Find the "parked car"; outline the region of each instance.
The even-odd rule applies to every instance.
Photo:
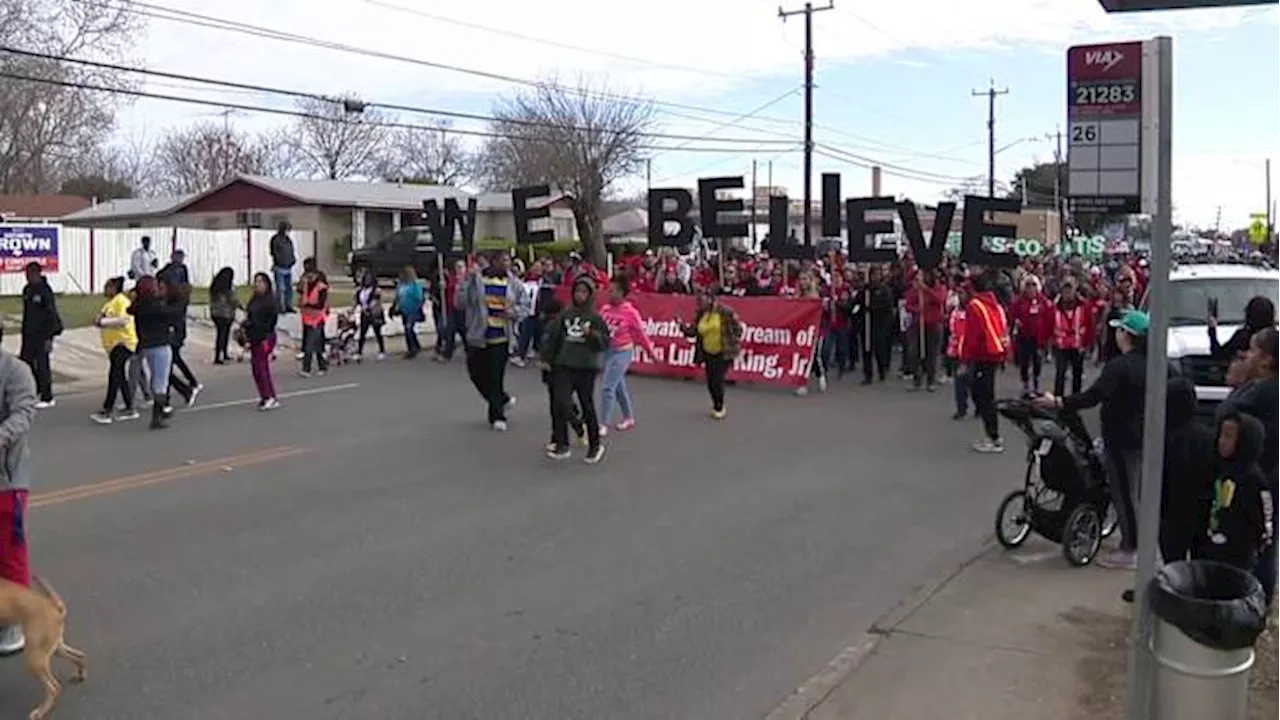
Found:
[[[1265,295],[1280,306],[1280,271],[1241,264],[1192,264],[1176,266],[1171,272],[1168,303],[1169,321],[1167,355],[1194,384],[1197,400],[1203,406],[1217,405],[1230,393],[1225,380],[1229,358],[1215,358],[1211,356],[1207,320],[1211,306],[1216,306],[1218,317],[1217,335],[1220,342],[1226,342],[1242,323],[1245,305],[1254,296]],[[1142,308],[1147,309],[1148,298],[1143,297]]]
[[[426,226],[408,226],[396,231],[376,242],[352,251],[348,256],[348,266],[351,277],[357,280],[363,275],[371,272],[380,280],[397,278],[405,265],[412,265],[420,278],[431,278],[436,275],[438,268],[436,245],[431,229]],[[461,252],[459,248],[454,247],[456,252]]]

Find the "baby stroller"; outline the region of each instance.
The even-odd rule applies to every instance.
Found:
[[[1001,501],[996,517],[996,539],[1008,550],[1024,544],[1032,531],[1061,546],[1067,562],[1077,567],[1089,564],[1099,551],[1102,540],[1114,532],[1116,525],[1100,451],[1076,414],[1039,409],[1026,399],[998,401],[998,412],[1023,431],[1028,441],[1027,464],[1023,488],[1010,493]]]
[[[344,312],[338,313],[336,317],[337,332],[334,337],[327,338],[326,354],[330,364],[335,366],[346,364],[352,361],[356,354],[357,344],[358,323],[354,309]]]

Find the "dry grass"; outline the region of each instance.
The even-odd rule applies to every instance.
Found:
[[[1127,612],[1111,614],[1082,608],[1077,608],[1061,615],[1063,621],[1080,629],[1083,647],[1087,654],[1077,663],[1076,672],[1080,689],[1078,708],[1080,720],[1124,720],[1124,711],[1131,617]],[[1255,650],[1257,657],[1250,681],[1249,720],[1276,720],[1279,711],[1278,699],[1277,634],[1276,618],[1274,613],[1268,628],[1259,639]]]

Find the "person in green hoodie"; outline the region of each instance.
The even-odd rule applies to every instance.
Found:
[[[594,401],[594,384],[602,365],[603,352],[611,345],[608,326],[596,311],[594,305],[595,283],[588,275],[577,278],[572,287],[572,302],[548,325],[540,351],[541,361],[551,368],[553,431],[553,447],[548,448],[547,457],[562,461],[570,456],[568,433],[576,397],[588,435],[588,451],[584,461],[589,464],[599,463],[605,453],[600,438],[600,429]]]

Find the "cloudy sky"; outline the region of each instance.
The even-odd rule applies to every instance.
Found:
[[[641,3],[565,0],[551,5],[523,0],[267,0],[152,0],[134,4],[151,16],[135,57],[151,69],[328,94],[354,93],[375,102],[485,114],[499,96],[527,87],[495,76],[526,80],[585,77],[654,99],[662,132],[694,139],[653,139],[653,185],[691,185],[698,176],[748,174],[755,159],[762,185],[771,166],[774,183],[800,196],[803,21],[799,16],[782,22],[775,0],[651,0]],[[1095,0],[910,0],[873,4],[836,0],[836,9],[816,15],[815,172],[842,171],[846,195],[869,191],[871,163],[885,166],[885,192],[931,201],[949,188],[986,180],[986,101],[970,93],[995,85],[1010,92],[997,105],[997,180],[1007,184],[1020,166],[1053,158],[1053,134],[1065,120],[1065,50],[1069,45],[1173,35],[1175,50],[1175,205],[1180,221],[1207,226],[1239,226],[1264,208],[1264,158],[1280,156],[1280,14],[1274,6],[1107,16]],[[222,121],[216,109],[143,99],[124,111],[122,134],[154,136],[170,127],[210,119]],[[149,91],[258,106],[289,107],[288,99],[242,91],[220,91],[185,81],[149,80]],[[235,111],[229,121],[254,130],[286,122],[270,115]],[[298,44],[254,35],[279,31],[308,39]],[[230,31],[183,13],[196,13],[236,23]],[[458,129],[484,130],[484,121],[459,120]],[[431,115],[404,115],[405,122],[431,123]],[[643,190],[645,177],[636,177],[624,190]]]

